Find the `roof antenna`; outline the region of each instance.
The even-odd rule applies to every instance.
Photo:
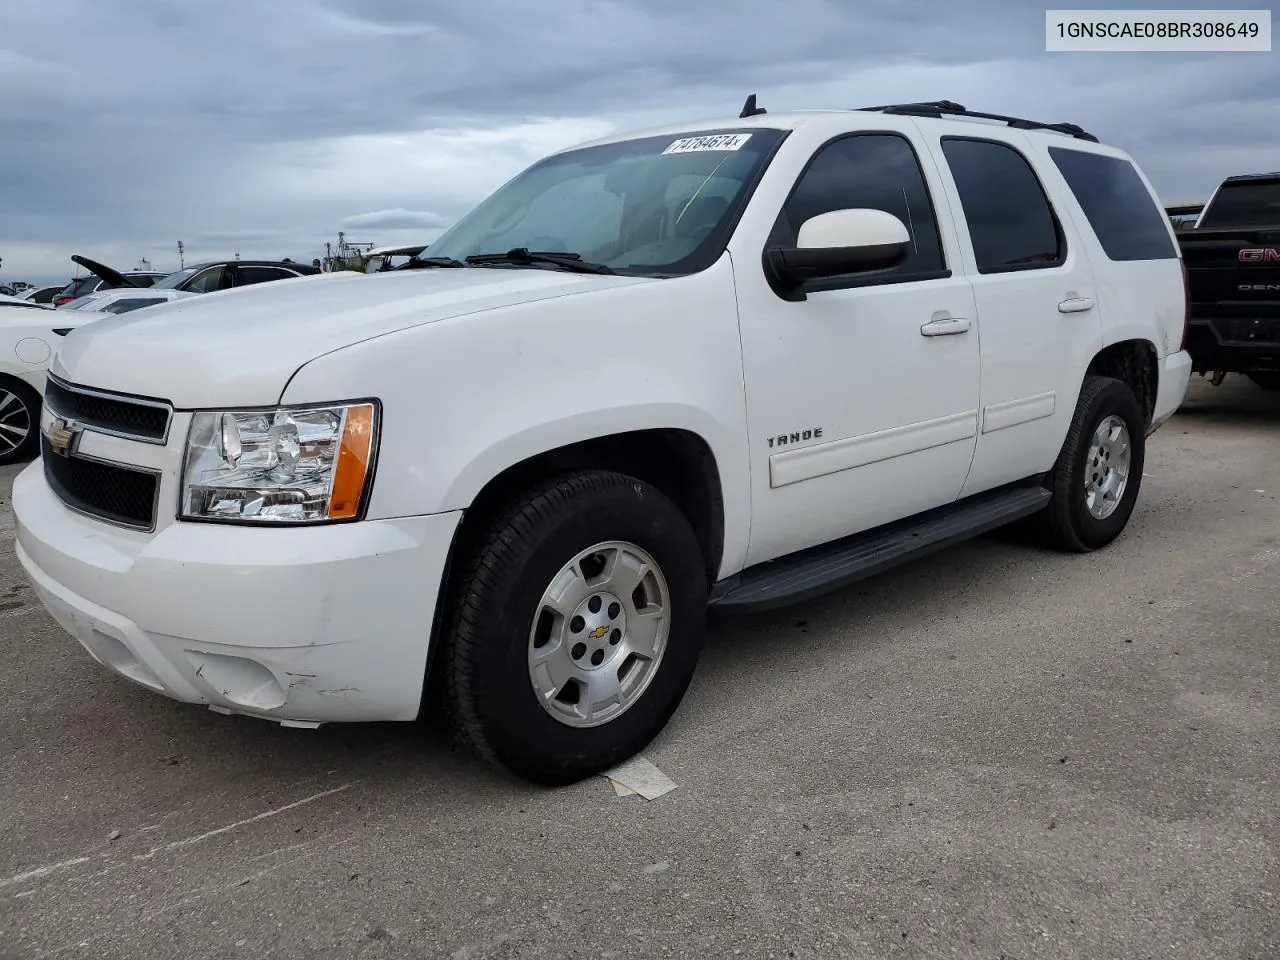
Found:
[[[744,118],[767,113],[766,109],[757,106],[757,95],[754,93],[748,96],[738,118]]]

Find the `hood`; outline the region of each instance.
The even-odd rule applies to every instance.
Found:
[[[98,277],[108,286],[112,288],[125,287],[141,287],[146,286],[136,282],[107,266],[80,255],[72,255],[72,261],[85,268]]]
[[[481,268],[430,268],[370,275],[346,271],[270,282],[182,299],[97,321],[68,335],[52,365],[54,374],[76,384],[168,400],[180,408],[275,404],[289,379],[300,366],[322,355],[374,337],[467,314],[546,299],[654,281],[646,278],[568,273],[541,269]]]

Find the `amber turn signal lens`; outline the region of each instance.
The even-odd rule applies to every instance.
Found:
[[[342,438],[338,454],[329,506],[328,519],[350,519],[358,514],[361,500],[369,473],[373,442],[375,410],[372,404],[350,406],[346,412]]]

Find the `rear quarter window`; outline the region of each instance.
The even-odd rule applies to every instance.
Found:
[[[1082,209],[1107,257],[1113,261],[1176,259],[1179,253],[1170,234],[1166,214],[1153,198],[1131,162],[1124,159],[1061,147],[1049,147],[1050,155]]]

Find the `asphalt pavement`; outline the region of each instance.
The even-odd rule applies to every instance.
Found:
[[[803,958],[1272,960],[1280,956],[1280,397],[1233,377],[1217,389],[1197,380],[1186,406],[1151,439],[1143,491],[1128,532],[1109,549],[1085,557],[1043,552],[995,534],[789,611],[716,623],[685,705],[645,755],[679,786],[656,800],[619,796],[601,777],[554,792],[527,787],[477,764],[432,723],[292,730],[171,702],[109,674],[54,625],[27,588],[10,547],[0,551],[0,958],[176,958]],[[10,468],[1,471],[0,540],[11,541]],[[223,597],[209,597],[209,617],[236,616]]]

